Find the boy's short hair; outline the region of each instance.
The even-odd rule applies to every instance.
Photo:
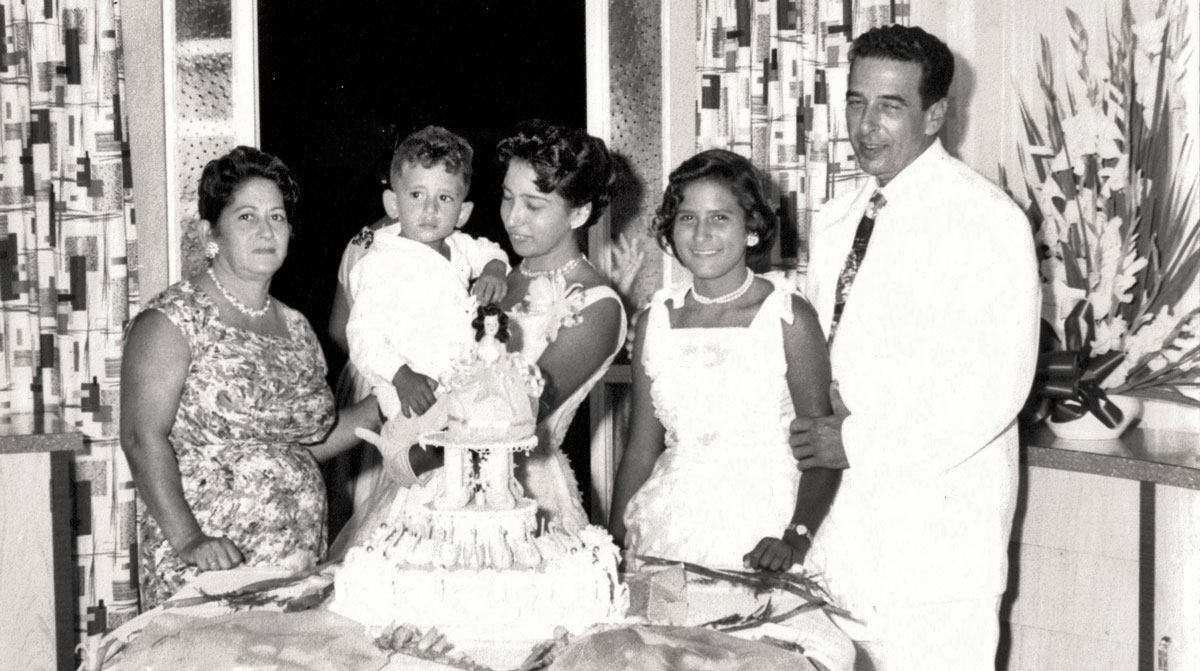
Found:
[[[461,175],[466,191],[470,188],[472,176],[473,149],[465,139],[442,127],[430,125],[409,135],[397,145],[393,153],[389,171],[389,183],[394,184],[400,176],[406,164],[414,163],[428,169],[440,163],[448,173]]]

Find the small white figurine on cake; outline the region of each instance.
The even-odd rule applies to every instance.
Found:
[[[471,505],[484,509],[507,510],[514,507],[523,494],[513,477],[513,450],[528,451],[536,447],[535,412],[543,387],[540,371],[519,353],[509,353],[504,346],[510,336],[507,327],[507,316],[495,303],[479,306],[473,325],[476,331],[476,343],[470,358],[459,362],[447,383],[444,400],[447,416],[447,429],[420,436],[422,446],[440,446],[444,448],[444,475],[441,492],[433,503],[439,510],[455,510]],[[478,469],[476,473],[472,452],[478,455]]]

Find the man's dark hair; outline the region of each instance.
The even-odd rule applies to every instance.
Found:
[[[917,63],[922,71],[919,90],[923,110],[946,97],[954,74],[954,58],[946,44],[936,37],[918,27],[893,25],[870,29],[854,40],[850,51],[851,73],[857,58],[872,58]]]

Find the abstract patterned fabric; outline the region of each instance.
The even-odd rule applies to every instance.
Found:
[[[844,123],[844,101],[849,69],[848,52],[852,38],[875,26],[909,22],[910,0],[699,0],[697,150],[722,147],[744,155],[769,174],[778,190],[778,211],[781,223],[780,256],[806,266],[808,231],[813,216],[827,199],[857,186],[866,178],[855,162]]]
[[[191,362],[169,438],[177,459],[185,498],[205,534],[228,537],[241,551],[247,565],[292,566],[301,570],[323,558],[326,544],[326,506],[324,482],[315,458],[303,445],[318,442],[332,427],[335,417],[333,397],[325,378],[327,369],[317,337],[302,314],[284,306],[288,328],[288,337],[265,336],[223,324],[211,299],[186,279],[164,291],[145,306],[163,312],[188,340]],[[143,611],[166,599],[196,575],[196,568],[185,566],[168,542],[155,520],[142,508],[139,517]]]
[[[0,160],[0,422],[18,413],[56,412],[85,436],[86,451],[75,456],[73,474],[76,624],[80,637],[113,628],[136,614],[138,593],[135,569],[135,490],[118,442],[118,382],[123,328],[138,300],[135,220],[123,76],[119,7],[113,0],[62,0],[35,3],[0,1],[0,112],[4,117]]]

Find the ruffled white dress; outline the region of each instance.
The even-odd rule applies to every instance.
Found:
[[[667,304],[681,305],[690,284],[658,291],[649,307],[642,363],[651,383],[651,395],[655,413],[665,430],[665,451],[660,455],[651,476],[629,502],[625,515],[630,550],[637,554],[686,561],[713,567],[742,568],[744,556],[765,536],[779,537],[794,513],[799,473],[788,443],[789,425],[795,414],[787,383],[782,321],[792,323],[790,288],[773,280],[776,286],[747,328],[671,328]]]

